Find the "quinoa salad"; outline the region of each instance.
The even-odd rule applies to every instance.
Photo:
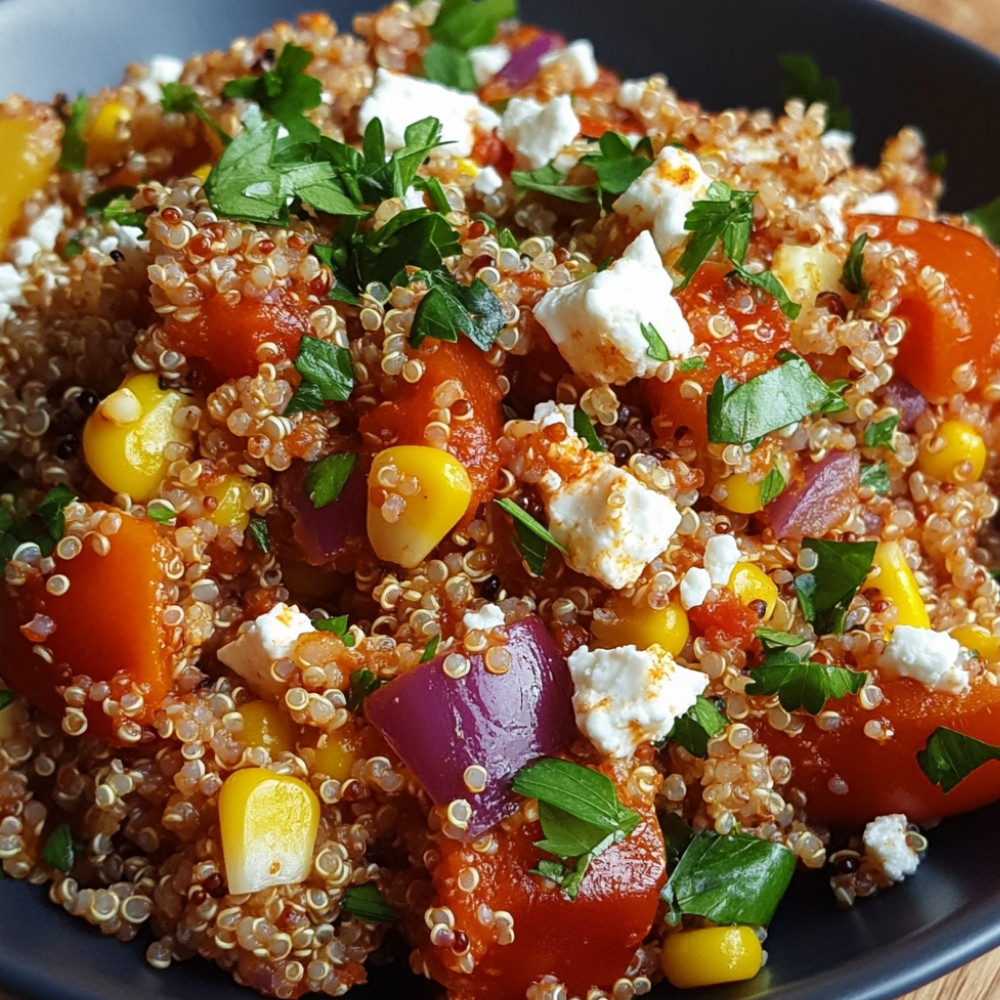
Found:
[[[842,908],[918,873],[938,819],[1000,799],[1000,646],[995,525],[1000,386],[1000,257],[974,219],[938,212],[942,183],[915,128],[890,136],[875,167],[856,164],[837,109],[794,87],[782,110],[706,110],[671,88],[665,75],[625,80],[598,62],[592,42],[519,22],[514,0],[418,0],[356,17],[349,29],[316,12],[184,62],[165,56],[128,67],[121,85],[44,104],[11,95],[0,112],[0,864],[103,934],[142,942],[154,968],[202,955],[263,996],[342,995],[387,961],[403,962],[455,1000],[614,1000],[753,978],[766,962],[767,928],[797,869],[823,870]],[[808,58],[792,55],[788,68],[809,79]]]

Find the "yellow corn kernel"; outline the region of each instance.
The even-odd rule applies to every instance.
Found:
[[[712,927],[669,933],[664,940],[661,956],[661,967],[667,979],[675,988],[689,988],[750,979],[760,971],[763,963],[762,947],[754,930],[746,926]]]
[[[952,629],[950,633],[962,646],[977,653],[982,659],[991,664],[1000,663],[1000,638],[978,625],[963,625]]]
[[[212,170],[212,165],[206,163],[193,170],[191,175],[199,179],[204,184]]]
[[[473,177],[477,176],[480,172],[480,168],[475,161],[469,158],[462,157],[456,159],[455,163],[458,173]]]
[[[2,251],[11,229],[20,216],[25,200],[33,193],[43,187],[59,158],[61,125],[42,117],[20,116],[6,118],[0,117],[0,148],[3,152],[0,162],[0,251]]]
[[[986,459],[986,445],[980,433],[972,426],[962,421],[950,420],[944,422],[932,436],[922,439],[918,452],[918,468],[928,477],[955,484],[964,484],[978,481],[982,474]]]
[[[727,586],[746,607],[755,601],[764,601],[766,608],[762,620],[768,620],[774,612],[778,595],[778,588],[772,579],[759,567],[752,563],[740,562],[733,569]]]
[[[615,618],[603,617],[597,613],[592,619],[591,630],[596,641],[595,645],[601,648],[612,648],[625,645],[634,645],[641,650],[657,644],[673,656],[678,655],[685,645],[689,635],[689,624],[686,612],[679,603],[673,602],[660,609],[654,609],[649,605],[645,592],[641,592],[633,599],[617,593],[604,606]]]
[[[342,783],[351,777],[353,765],[359,754],[360,748],[360,739],[355,725],[349,721],[342,727],[320,738],[320,743],[313,752],[312,764],[310,769],[312,773],[323,774]]]
[[[376,456],[368,478],[369,496],[367,512],[367,528],[369,539],[376,554],[381,559],[408,568],[416,567],[442,540],[461,518],[467,509],[472,495],[472,483],[463,465],[447,452],[429,446],[409,445],[386,448]]]
[[[120,387],[103,400],[85,424],[82,439],[85,457],[92,471],[111,491],[129,494],[134,500],[145,501],[153,497],[170,464],[166,451],[169,444],[188,444],[191,432],[174,424],[175,412],[186,403],[186,397],[177,390],[159,388],[157,375],[142,374],[128,377]]]
[[[273,757],[283,751],[293,752],[296,748],[300,730],[286,713],[275,704],[264,700],[255,700],[240,705],[238,709],[243,719],[243,727],[239,735],[240,741],[250,746],[266,747]]]
[[[319,819],[319,803],[316,794],[301,779],[260,768],[237,770],[226,779],[219,794],[219,818],[223,856],[229,892],[233,894],[248,893],[279,885],[301,882],[310,872]]]
[[[925,628],[930,628],[930,619],[925,605],[920,595],[917,581],[905,558],[901,545],[896,541],[879,542],[874,556],[872,568],[865,585],[878,589],[885,600],[889,601],[897,610],[896,624]]]
[[[251,500],[251,482],[240,476],[229,473],[206,488],[205,493],[217,500],[217,505],[209,516],[209,520],[220,527],[232,527],[244,531],[249,523]]]
[[[102,105],[97,111],[83,132],[87,145],[88,161],[98,163],[112,159],[117,155],[127,136],[123,127],[131,120],[131,110],[119,101],[112,100]]]
[[[761,496],[761,481],[750,482],[747,473],[737,473],[726,478],[722,484],[726,491],[726,497],[719,501],[724,508],[735,513],[747,514],[754,513],[762,509]]]

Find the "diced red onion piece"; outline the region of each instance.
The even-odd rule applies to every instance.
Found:
[[[898,410],[900,414],[898,429],[905,432],[912,430],[913,425],[916,420],[927,407],[927,400],[912,384],[901,378],[895,377],[883,388],[883,401]]]
[[[510,668],[502,675],[489,671],[481,654],[469,655],[470,670],[456,679],[445,672],[443,655],[398,677],[368,697],[365,703],[367,718],[379,730],[438,806],[446,806],[462,798],[470,804],[473,813],[466,834],[471,840],[516,811],[520,799],[510,789],[510,780],[523,766],[541,757],[563,753],[578,736],[572,705],[572,681],[565,661],[544,625],[537,618],[527,618],[508,628]],[[485,769],[487,778],[482,791],[472,792],[466,783],[467,770],[475,764]]]
[[[512,53],[510,58],[495,78],[515,90],[522,87],[532,79],[538,71],[541,58],[561,42],[561,36],[550,33],[541,33],[525,45]]]
[[[293,537],[301,549],[307,563],[316,566],[325,565],[347,552],[352,543],[366,539],[367,491],[366,477],[359,462],[354,467],[337,500],[319,509],[315,508],[309,498],[305,485],[305,465],[298,465],[283,474],[280,480],[279,493],[282,504],[293,516]]]
[[[775,536],[779,539],[811,536],[820,537],[846,517],[856,506],[859,486],[860,460],[857,452],[834,451],[805,471],[804,481],[792,484],[766,507]]]

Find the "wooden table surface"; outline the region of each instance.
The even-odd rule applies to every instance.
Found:
[[[923,17],[975,41],[980,45],[1000,54],[1000,0],[882,0],[892,5]],[[1000,997],[1000,947],[973,962],[936,981],[906,995],[898,1000],[989,1000]],[[0,984],[0,1000],[16,1000],[4,993]]]

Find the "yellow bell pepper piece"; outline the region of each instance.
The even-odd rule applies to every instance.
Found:
[[[112,491],[130,495],[133,500],[144,501],[153,498],[170,465],[165,449],[171,443],[187,444],[191,438],[191,432],[175,425],[173,418],[177,410],[187,402],[185,396],[177,390],[160,388],[156,374],[142,374],[128,377],[118,389],[105,398],[87,420],[82,439],[85,457],[92,471]]]
[[[244,531],[249,523],[251,502],[251,483],[246,479],[233,473],[224,476],[206,489],[206,494],[217,500],[217,505],[209,516],[209,520],[220,527],[232,527]]]
[[[897,610],[896,624],[925,628],[931,628],[929,615],[919,592],[919,585],[905,558],[901,545],[896,541],[884,541],[877,546],[871,571],[864,586],[877,588],[885,600],[889,601]]]
[[[675,988],[689,988],[750,979],[760,971],[763,961],[763,954],[760,942],[752,928],[744,926],[712,927],[669,933],[665,938],[661,955],[661,967],[667,979]]]
[[[84,130],[84,138],[87,143],[88,162],[101,163],[113,160],[119,153],[126,137],[121,127],[131,120],[131,110],[119,101],[111,100],[101,106]]]
[[[312,789],[298,778],[259,768],[247,768],[235,772],[226,779],[219,794],[219,816],[224,864],[229,893],[244,894],[279,885],[302,882],[310,871],[319,820],[319,801]]]
[[[951,420],[943,422],[935,433],[921,441],[918,452],[918,467],[926,476],[958,485],[978,481],[984,469],[986,458],[986,446],[982,436],[974,427],[962,421]]]
[[[407,445],[388,448],[376,455],[368,478],[369,496],[367,511],[367,528],[369,539],[376,554],[381,559],[408,568],[416,567],[447,535],[467,510],[473,491],[471,480],[463,465],[447,452],[430,446]]]
[[[625,645],[634,645],[641,650],[657,644],[673,656],[679,655],[689,636],[689,624],[686,612],[678,602],[672,602],[662,609],[655,609],[650,606],[644,594],[640,593],[634,598],[628,598],[616,593],[604,606],[616,616],[613,622],[596,615],[592,618],[591,629],[597,648],[612,648]]]
[[[263,746],[274,756],[283,751],[295,751],[300,731],[290,717],[275,704],[262,700],[255,700],[240,705],[238,709],[243,718],[243,727],[239,735],[241,741],[249,746]]]
[[[758,600],[764,601],[766,608],[762,620],[769,619],[774,611],[778,595],[777,585],[759,566],[748,562],[740,562],[734,567],[727,585],[745,607]]]
[[[964,625],[951,629],[950,634],[965,648],[975,652],[984,660],[991,664],[1000,663],[1000,638],[978,625]]]
[[[0,162],[0,252],[4,247],[11,229],[20,216],[25,201],[31,194],[43,188],[60,155],[59,129],[56,123],[43,118],[21,117],[0,118],[0,148],[3,152]]]

